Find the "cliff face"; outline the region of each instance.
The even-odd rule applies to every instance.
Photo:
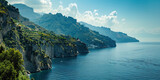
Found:
[[[58,58],[69,57],[73,57],[78,55],[78,52],[76,47],[68,46],[65,44],[60,43],[56,43],[53,45],[51,45],[47,43],[47,45],[42,45],[41,43],[41,48],[44,50],[47,55],[49,55],[49,57],[54,58]]]
[[[10,19],[10,16],[7,8],[5,6],[4,7],[2,3],[0,3],[0,43],[2,43],[3,39],[3,35],[4,35],[9,31],[10,31],[12,27],[15,27],[14,23],[12,19]],[[1,1],[0,0],[0,2],[1,2]]]
[[[80,41],[76,41],[74,44],[76,45],[72,46],[67,45],[69,44],[56,43],[53,45],[49,45],[51,44],[45,43],[48,45],[45,45],[41,44],[41,49],[44,50],[47,55],[49,55],[49,57],[53,58],[57,58],[72,57],[79,55],[77,54],[89,53],[88,49],[86,45],[85,43],[84,45],[84,43]]]
[[[78,51],[78,52],[83,54],[84,53],[89,53],[89,51],[86,44],[80,41],[78,41],[74,43],[78,46],[76,46]]]
[[[37,72],[43,70],[51,69],[52,67],[52,62],[48,55],[46,55],[43,51],[39,51],[38,47],[35,48],[35,45],[31,45],[30,47],[29,45],[23,53],[24,59],[24,65],[27,71],[28,70],[31,72]]]

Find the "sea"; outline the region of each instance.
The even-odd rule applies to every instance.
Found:
[[[76,57],[64,58],[58,58],[52,59],[53,65],[52,63],[53,68],[49,70],[45,70],[38,73],[34,73],[30,75],[30,77],[35,79],[36,80],[160,80],[160,43],[158,42],[138,42],[134,43],[117,43],[117,47],[113,48],[97,49],[92,50],[87,54],[80,54]]]

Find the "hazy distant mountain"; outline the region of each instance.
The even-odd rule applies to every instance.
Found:
[[[50,14],[46,14],[44,15],[40,18],[35,21],[35,23],[40,24],[38,25],[42,26],[47,29],[53,31],[58,34],[60,34],[69,35],[73,37],[78,38],[85,43],[86,43],[89,48],[101,48],[114,47],[116,46],[115,41],[110,38],[106,36],[100,35],[98,32],[90,30],[89,28],[85,27],[79,23],[78,23],[76,19],[74,19],[71,17],[66,17],[59,13],[55,14],[57,15]]]
[[[84,22],[79,22],[86,27],[87,27],[92,30],[96,31],[103,35],[108,36],[112,39],[116,41],[117,42],[138,42],[140,41],[135,38],[131,37],[124,33],[120,32],[115,32],[110,29],[111,28],[101,27],[93,26]]]
[[[35,19],[40,17],[41,15],[37,13],[34,12],[33,8],[29,7],[24,4],[16,4],[12,5],[19,9],[19,11],[22,16],[27,18],[31,20],[32,21]]]

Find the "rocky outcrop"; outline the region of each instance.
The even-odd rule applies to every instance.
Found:
[[[78,46],[76,46],[79,53],[83,54],[84,53],[89,53],[89,52],[88,48],[86,44],[78,40],[78,41],[74,43]]]

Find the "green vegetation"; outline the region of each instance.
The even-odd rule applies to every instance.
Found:
[[[0,2],[0,13],[2,14],[6,14],[7,10]]]
[[[5,50],[5,48],[1,46],[0,47],[0,80],[29,80],[28,76],[26,76],[26,74],[22,65],[23,65],[23,60],[22,55],[19,51],[12,48],[8,49],[10,50]]]
[[[27,45],[34,45],[32,44],[40,46],[42,44],[46,44],[46,43],[50,44],[54,46],[54,44],[68,44],[69,46],[73,46],[73,43],[76,42],[76,39],[72,38],[69,36],[57,35],[52,32],[46,31],[39,31],[41,30],[35,31],[37,30],[33,29],[21,24],[21,26],[18,26],[14,28],[12,28],[12,30],[8,32],[6,36],[4,36],[4,41],[7,46],[14,48],[18,46],[17,44],[19,44],[23,46],[24,49],[26,46]]]

